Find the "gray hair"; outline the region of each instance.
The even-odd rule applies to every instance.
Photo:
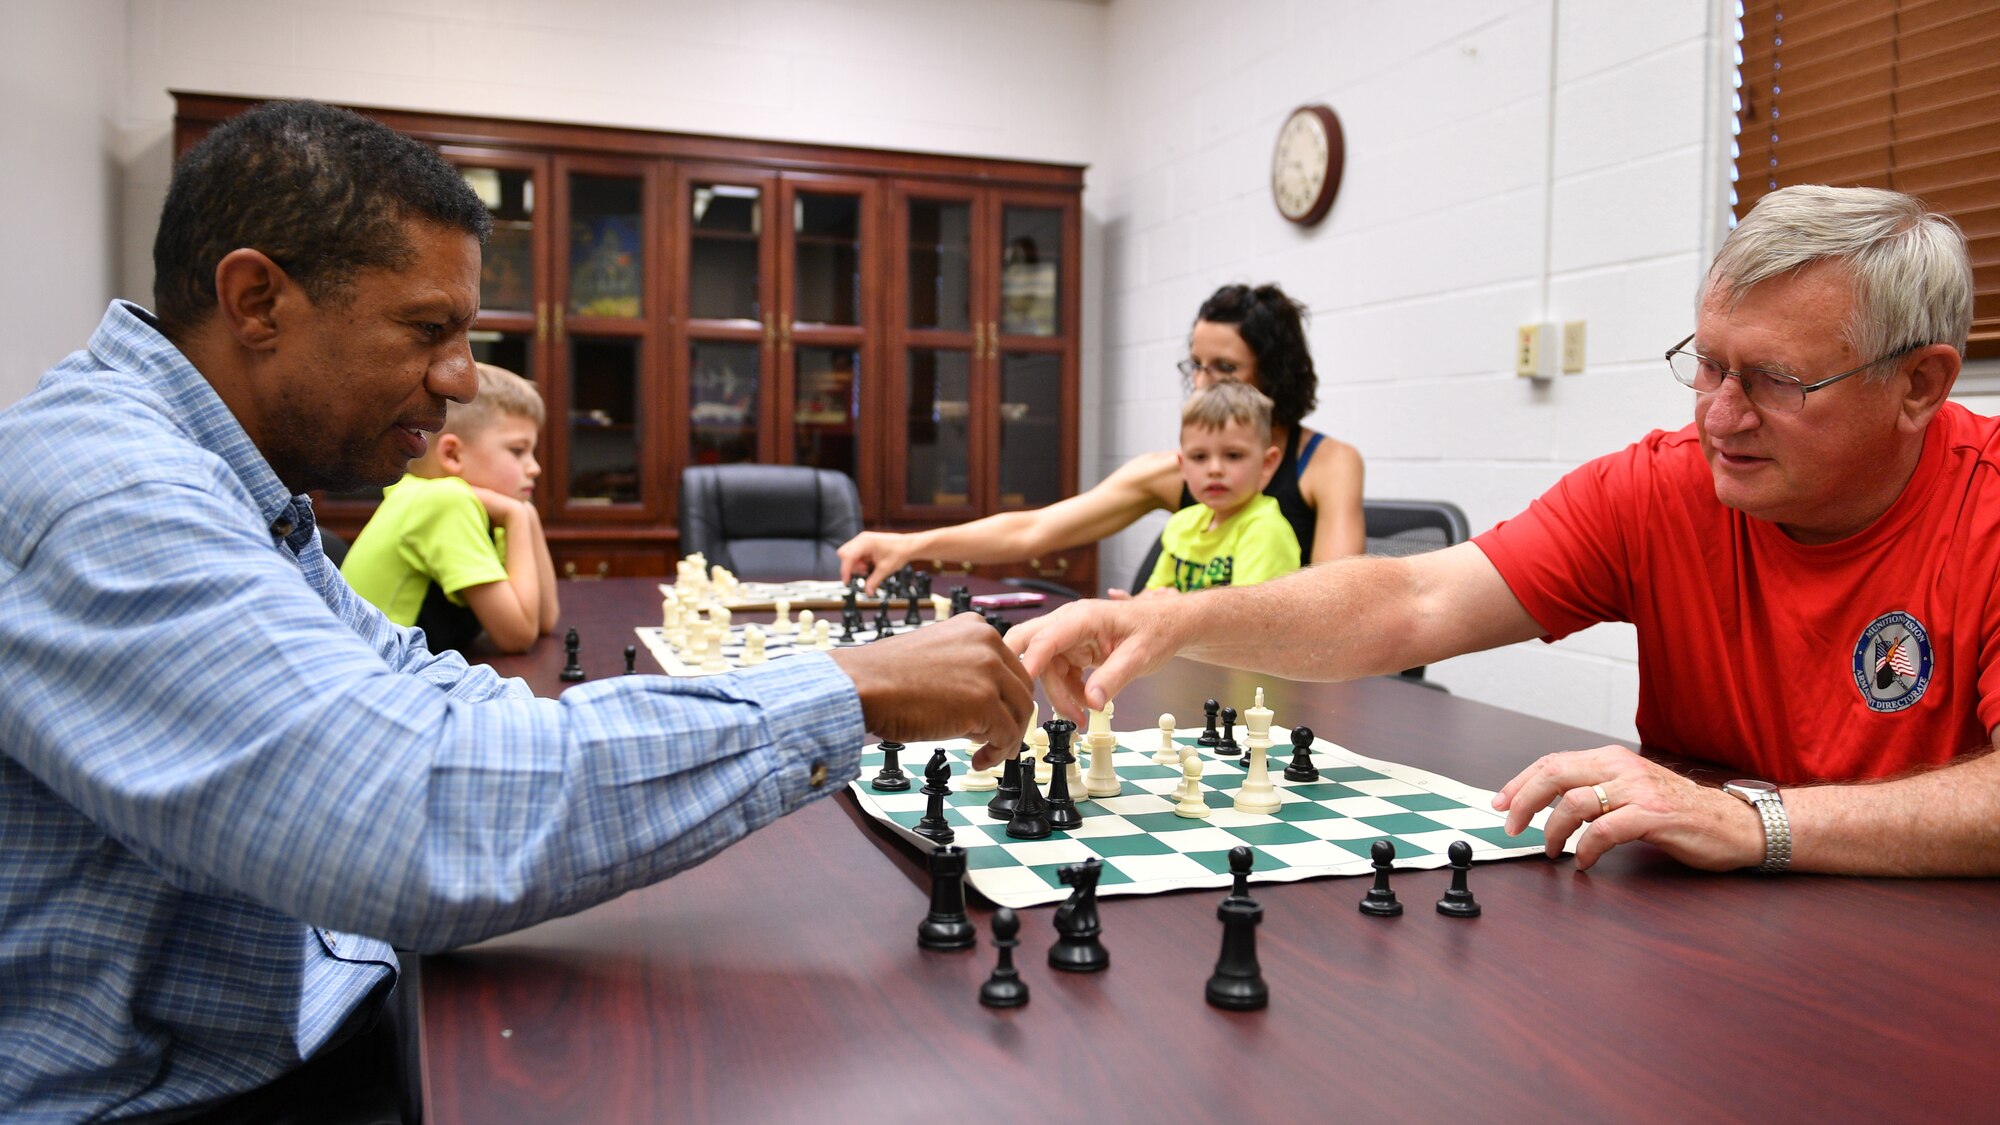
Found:
[[[1793,185],[1765,195],[1725,240],[1703,282],[1702,296],[1713,291],[1734,307],[1759,283],[1822,262],[1838,263],[1850,275],[1856,296],[1854,314],[1845,328],[1846,341],[1860,358],[1873,358],[1920,345],[1948,343],[1964,354],[1973,315],[1972,274],[1963,233],[1948,216],[1928,211],[1920,200],[1902,193],[1875,188]]]

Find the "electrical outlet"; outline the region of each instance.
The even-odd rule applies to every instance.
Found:
[[[1586,321],[1576,320],[1563,323],[1561,368],[1564,373],[1571,374],[1581,373],[1585,369],[1586,341]]]
[[[1515,353],[1515,370],[1518,377],[1544,379],[1552,374],[1550,361],[1553,357],[1552,348],[1552,324],[1528,324],[1518,327]]]

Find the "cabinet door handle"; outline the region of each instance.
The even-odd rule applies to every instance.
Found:
[[[565,315],[564,306],[560,303],[556,303],[554,310],[554,334],[556,342],[560,344],[563,340],[565,329]]]
[[[791,346],[791,326],[788,318],[781,321],[778,328],[780,350],[788,350]]]
[[[776,326],[771,320],[767,319],[764,323],[764,340],[767,347],[775,345],[777,331]]]
[[[536,301],[535,335],[538,341],[545,340],[548,334],[548,316],[547,303],[542,301]]]
[[[565,561],[564,566],[564,575],[566,579],[585,581],[601,580],[608,576],[609,567],[608,560],[600,560],[597,564],[594,574],[579,574],[575,561]]]

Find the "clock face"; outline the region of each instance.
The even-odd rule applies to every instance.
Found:
[[[1305,106],[1293,112],[1281,128],[1274,151],[1271,175],[1273,198],[1282,216],[1294,222],[1309,225],[1324,217],[1337,191],[1344,155],[1339,125],[1331,110],[1323,106]]]

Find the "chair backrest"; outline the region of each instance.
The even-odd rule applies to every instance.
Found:
[[[1363,500],[1366,553],[1373,555],[1405,556],[1434,550],[1464,542],[1470,537],[1468,522],[1460,507],[1448,501],[1424,500]]]
[[[1139,567],[1127,592],[1136,595],[1145,588],[1157,564],[1163,548],[1163,539],[1157,536]]]
[[[843,473],[802,466],[734,464],[689,466],[682,475],[678,522],[682,556],[701,551],[710,563],[722,565],[744,579],[838,578],[837,548],[862,530],[860,499],[855,481]]]

